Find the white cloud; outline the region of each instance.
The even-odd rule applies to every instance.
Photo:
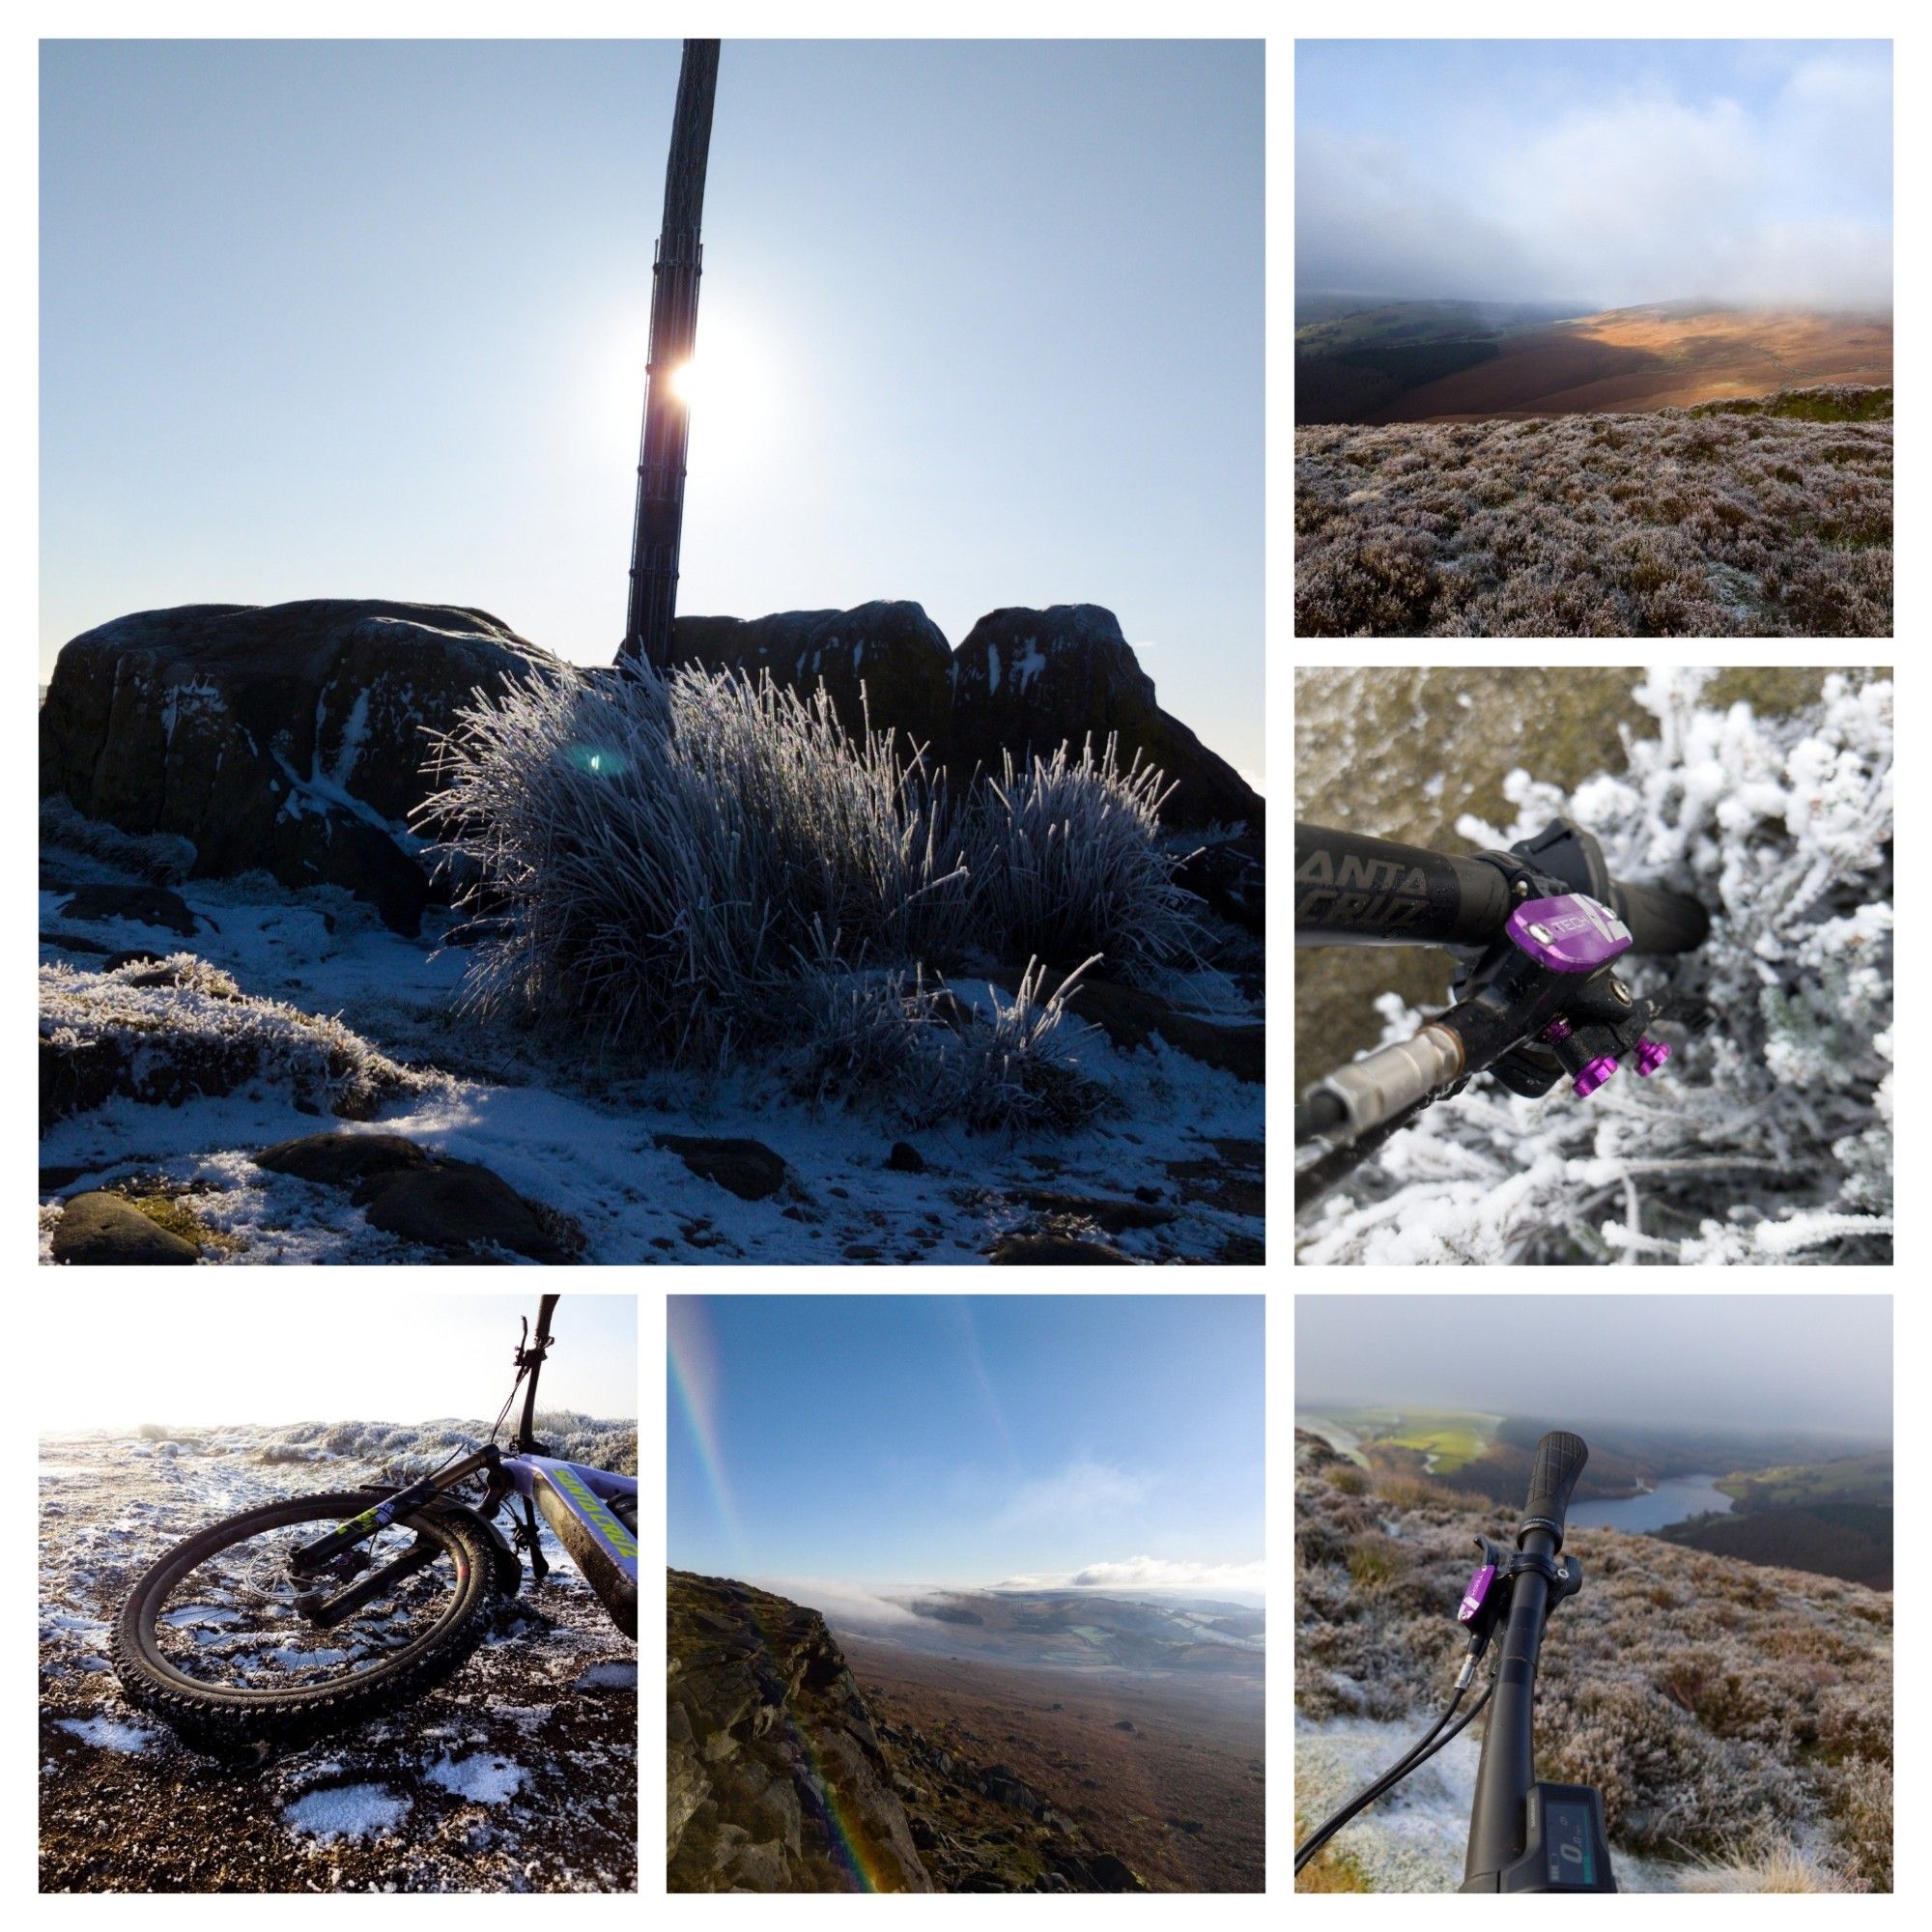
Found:
[[[830,1622],[851,1625],[872,1625],[915,1622],[914,1614],[901,1604],[867,1585],[819,1578],[757,1576],[747,1578],[756,1587],[819,1612]]]
[[[1750,107],[1719,94],[1694,101],[1665,88],[1634,89],[1573,106],[1535,126],[1467,107],[1483,137],[1460,153],[1315,125],[1296,129],[1296,274],[1305,288],[1475,299],[1583,299],[1607,307],[1690,298],[1889,309],[1891,299],[1891,79],[1889,61],[1828,52],[1798,63],[1775,97]]]
[[[1218,1590],[1265,1593],[1265,1563],[1221,1564],[1166,1560],[1144,1554],[1118,1561],[1095,1562],[1070,1573],[1038,1574],[1009,1577],[990,1587],[1003,1590],[1071,1588],[1166,1590],[1208,1592]]]

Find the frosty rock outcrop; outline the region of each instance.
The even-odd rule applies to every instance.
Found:
[[[290,887],[333,882],[373,902],[393,928],[414,931],[428,888],[406,820],[428,789],[426,729],[447,729],[471,692],[555,663],[488,613],[463,608],[364,600],[315,600],[266,607],[203,605],[134,613],[79,636],[62,650],[40,718],[42,795],[64,793],[82,813],[131,834],[174,833],[194,842],[196,876],[223,876],[260,867]]]
[[[861,683],[871,724],[924,746],[961,781],[979,764],[997,772],[1006,750],[1020,763],[1034,751],[1048,755],[1065,741],[1076,750],[1091,735],[1097,750],[1115,734],[1123,766],[1137,753],[1160,767],[1176,785],[1162,817],[1174,826],[1263,825],[1264,802],[1236,771],[1156,702],[1154,684],[1139,665],[1113,612],[1093,604],[997,610],[979,620],[955,653],[917,602],[872,602],[845,611],[785,611],[747,621],[729,617],[681,616],[675,620],[668,663],[769,672],[774,681],[808,697],[821,681],[848,730],[862,719]]]
[[[929,1891],[933,1889],[871,1721],[844,1661],[818,1613],[744,1584],[671,1571],[669,1580],[667,1826],[669,1887],[684,1891]]]

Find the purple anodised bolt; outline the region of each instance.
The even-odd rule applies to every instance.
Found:
[[[1618,1070],[1619,1063],[1614,1056],[1602,1056],[1593,1060],[1575,1077],[1574,1090],[1578,1097],[1586,1097],[1604,1084]]]
[[[1458,1622],[1465,1624],[1471,1622],[1480,1612],[1495,1575],[1493,1564],[1484,1564],[1473,1575],[1458,1610]]]
[[[1634,1058],[1634,1069],[1639,1076],[1647,1077],[1662,1065],[1671,1054],[1671,1047],[1666,1043],[1642,1038],[1638,1041]]]
[[[1554,1043],[1571,1037],[1572,1030],[1567,1022],[1560,1017],[1550,1021],[1544,1031],[1542,1037],[1545,1041]]]

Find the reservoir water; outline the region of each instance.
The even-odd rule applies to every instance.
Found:
[[[1646,1533],[1700,1514],[1712,1512],[1729,1513],[1733,1500],[1716,1488],[1712,1474],[1692,1474],[1664,1479],[1651,1492],[1633,1497],[1574,1503],[1566,1516],[1569,1527],[1608,1527],[1632,1533]]]

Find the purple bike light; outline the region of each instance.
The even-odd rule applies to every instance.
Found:
[[[1567,974],[1591,974],[1630,949],[1634,942],[1629,928],[1607,908],[1585,895],[1566,895],[1556,897],[1527,901],[1509,916],[1505,929],[1512,943],[1545,969]]]
[[[1614,1056],[1602,1056],[1591,1061],[1575,1078],[1574,1090],[1578,1097],[1586,1097],[1604,1084],[1618,1070],[1619,1063]]]
[[[1458,1622],[1465,1624],[1471,1622],[1481,1611],[1495,1576],[1495,1567],[1492,1564],[1485,1564],[1474,1572],[1458,1610]]]
[[[1638,1041],[1634,1058],[1634,1065],[1637,1075],[1646,1077],[1659,1069],[1670,1056],[1672,1048],[1666,1043],[1642,1038]]]

